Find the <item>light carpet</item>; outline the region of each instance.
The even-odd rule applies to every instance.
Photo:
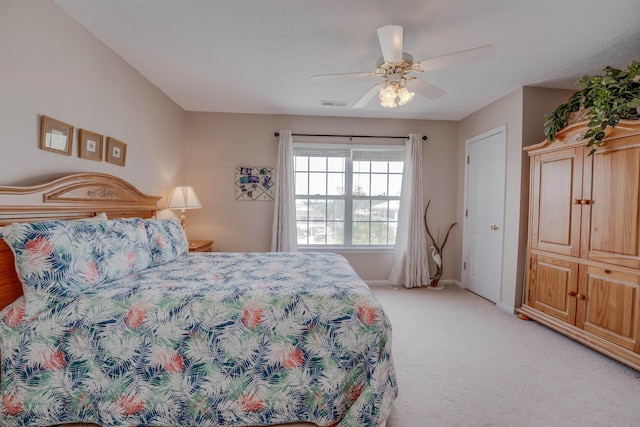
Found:
[[[640,426],[640,373],[593,350],[532,321],[525,321],[501,310],[494,304],[470,292],[452,285],[439,292],[423,288],[393,290],[386,286],[371,286],[390,317],[393,329],[393,351],[399,386],[399,394],[386,427],[448,426]]]

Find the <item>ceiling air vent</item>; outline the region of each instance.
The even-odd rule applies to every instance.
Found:
[[[321,103],[322,106],[329,107],[346,107],[348,104],[348,102],[344,101],[338,101],[322,100]]]

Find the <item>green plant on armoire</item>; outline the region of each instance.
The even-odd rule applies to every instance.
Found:
[[[588,120],[587,131],[583,137],[587,142],[587,147],[591,147],[591,154],[603,143],[606,127],[615,127],[621,119],[640,119],[640,62],[634,60],[625,71],[611,67],[604,67],[602,75],[582,77],[577,83],[579,90],[572,95],[566,103],[562,104],[546,117],[544,132],[549,141],[553,141],[555,134],[568,125],[571,113],[583,112],[584,120]]]

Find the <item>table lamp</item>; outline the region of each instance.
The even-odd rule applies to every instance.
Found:
[[[181,214],[180,221],[183,228],[186,228],[186,222],[185,209],[194,209],[201,208],[200,202],[192,186],[176,186],[172,190],[167,207],[167,209],[181,209]]]

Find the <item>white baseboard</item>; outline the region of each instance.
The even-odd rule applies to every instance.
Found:
[[[389,284],[388,280],[365,280],[365,283],[370,286],[388,286]],[[438,283],[445,285],[454,285],[459,287],[462,288],[462,283],[456,280],[447,279],[443,279]]]
[[[387,286],[389,285],[389,281],[387,280],[365,280],[365,283],[369,286]]]
[[[516,310],[514,306],[511,306],[507,304],[500,302],[501,303],[497,304],[500,309],[510,314],[516,314]]]
[[[454,285],[460,288],[462,288],[462,284],[460,281],[449,279],[445,279],[440,281],[439,283],[442,283],[444,285]]]

